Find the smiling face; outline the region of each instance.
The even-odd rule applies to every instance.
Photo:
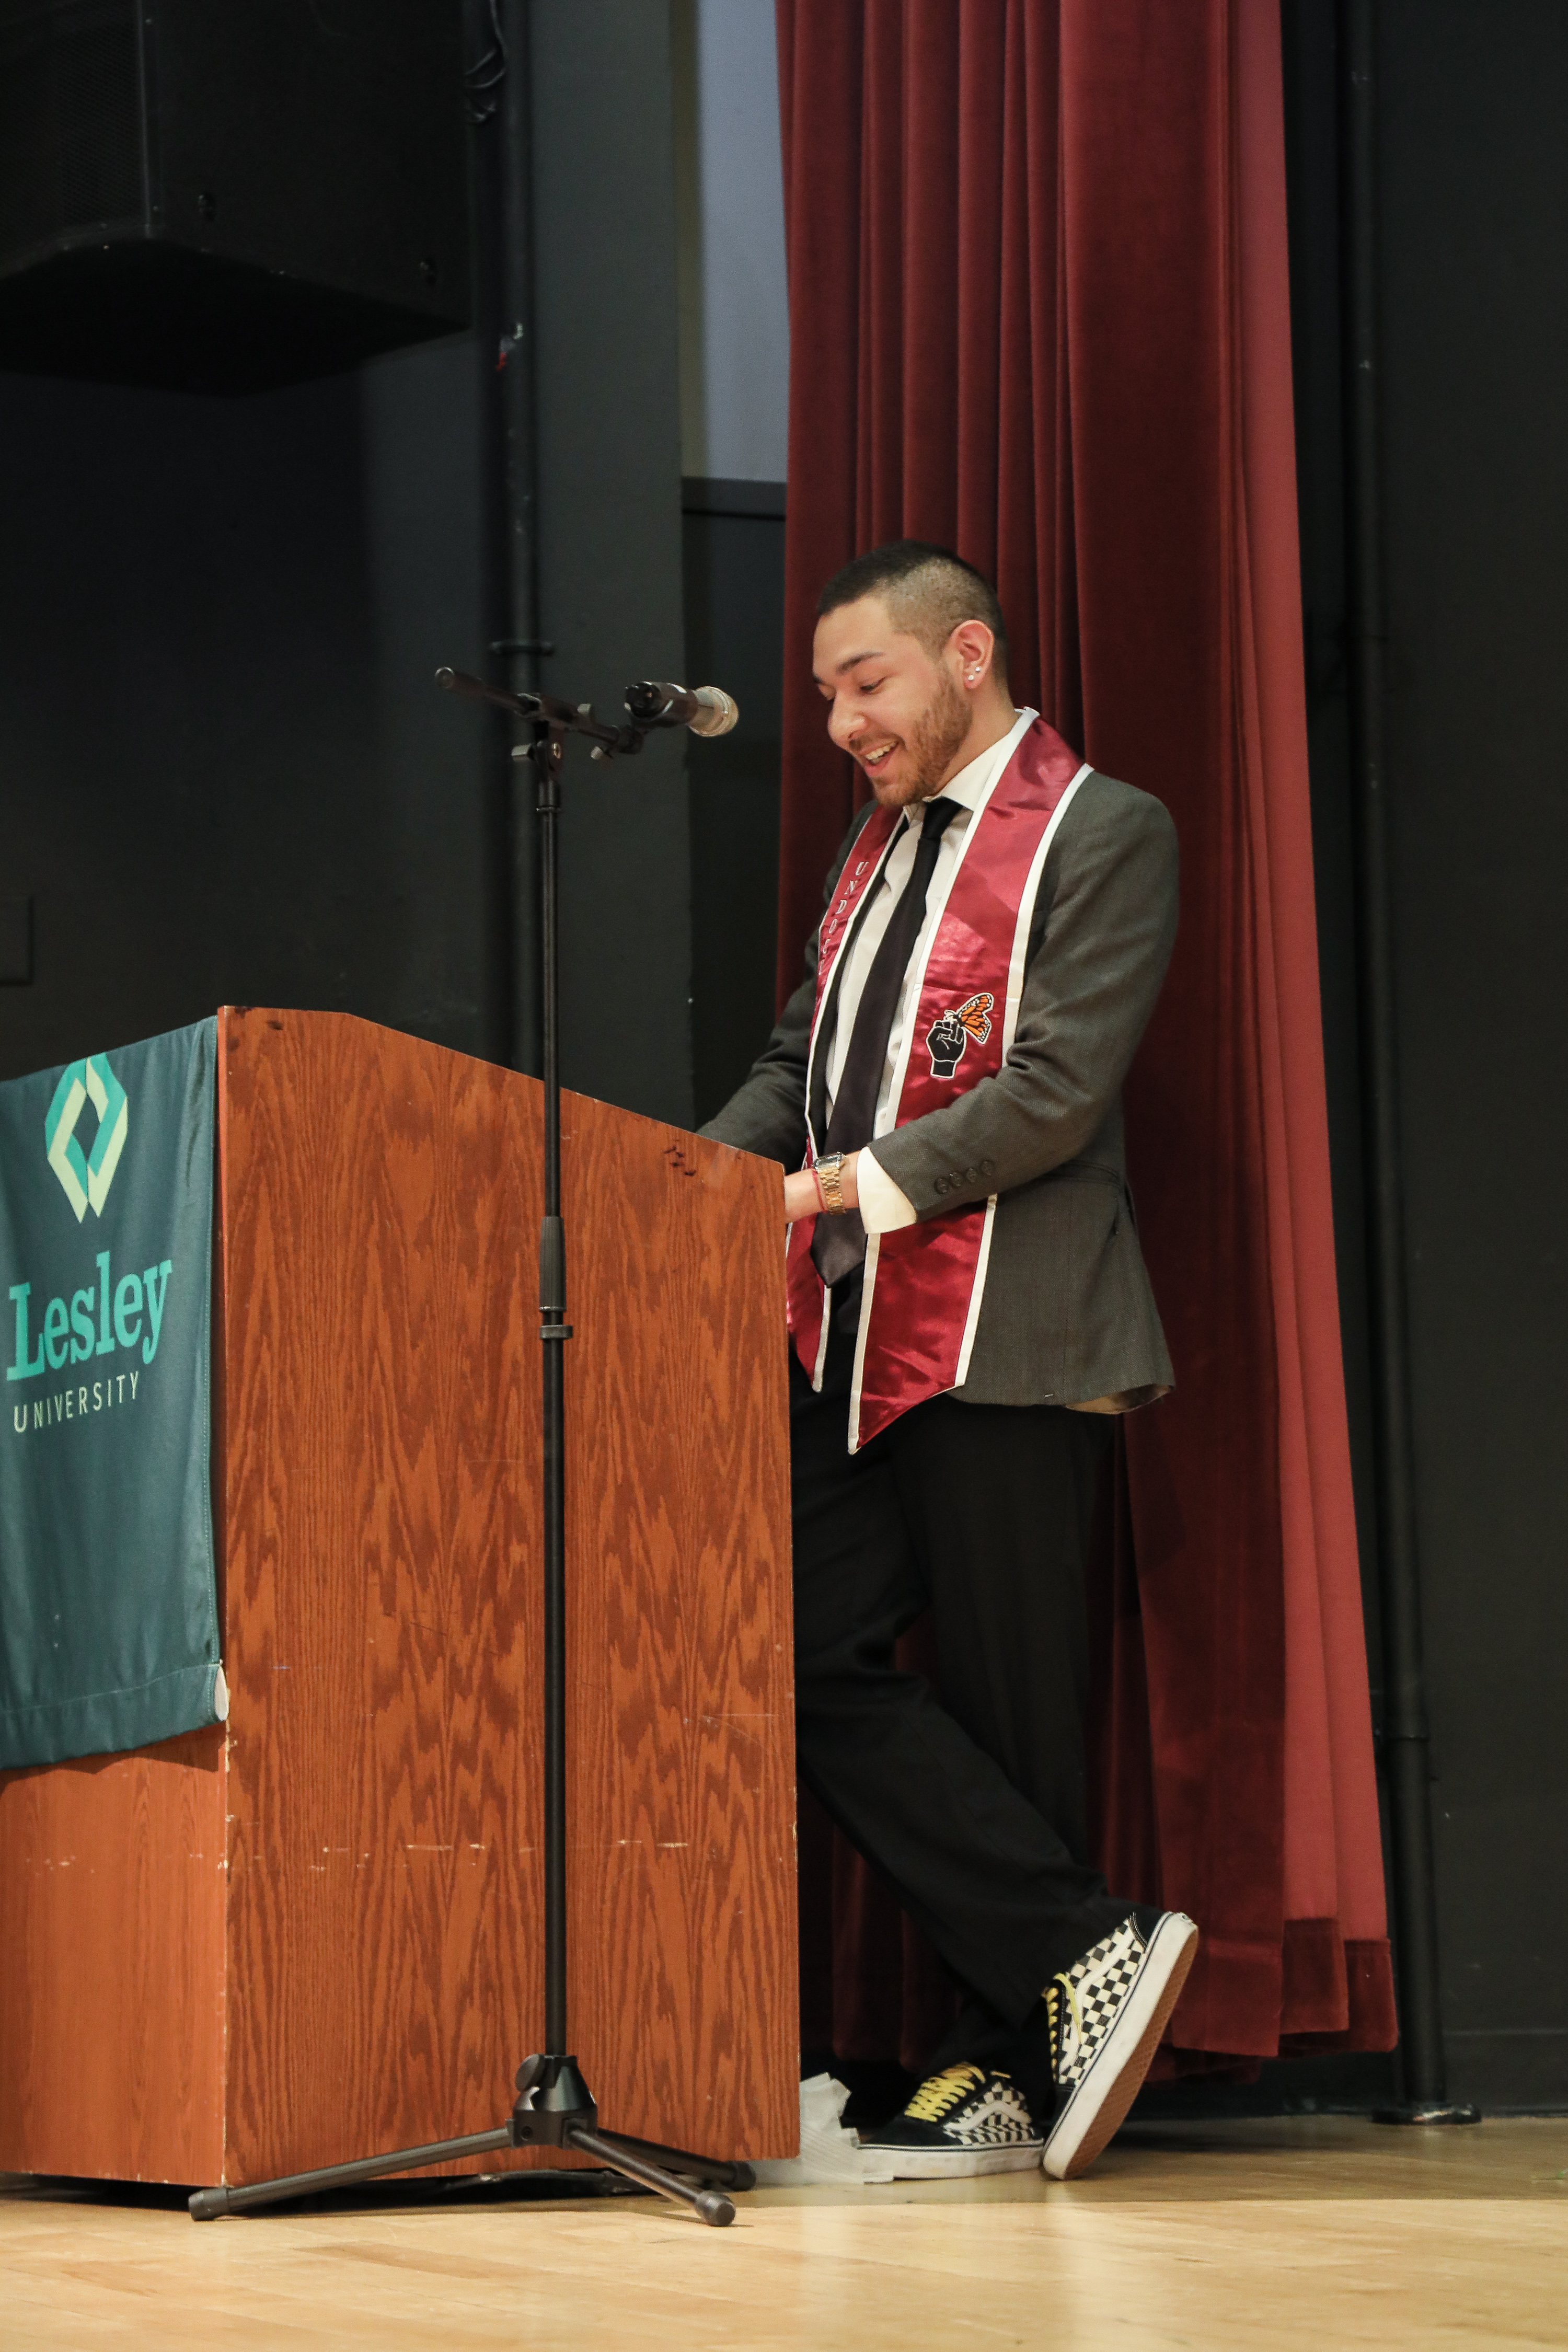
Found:
[[[934,656],[919,636],[894,625],[882,597],[870,594],[821,616],[814,638],[814,675],[829,709],[829,737],[858,762],[881,804],[898,808],[930,796],[1013,723],[1012,702],[994,678],[992,631],[978,620],[961,623]]]

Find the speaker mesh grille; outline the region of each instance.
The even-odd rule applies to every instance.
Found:
[[[140,216],[144,209],[136,0],[0,0],[0,259],[84,226]]]

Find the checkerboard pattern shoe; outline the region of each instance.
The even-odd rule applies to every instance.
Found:
[[[1058,1973],[1046,1990],[1058,2101],[1042,2158],[1045,2171],[1057,2179],[1074,2179],[1089,2168],[1118,2129],[1141,2086],[1194,1957],[1199,1934],[1194,1923],[1183,1913],[1135,1912],[1066,1971]]]
[[[1008,2075],[960,2063],[927,2077],[897,2118],[873,2131],[858,2133],[861,2147],[892,2158],[893,2177],[903,2179],[949,2179],[1033,2168],[1041,2159],[1043,2140],[1023,2097]]]

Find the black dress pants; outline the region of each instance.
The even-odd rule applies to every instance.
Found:
[[[1011,2068],[1037,2101],[1041,1996],[1047,1982],[1128,1915],[1086,1859],[1085,1720],[1088,1678],[1084,1569],[1096,1491],[1111,1438],[1106,1421],[1058,1408],[971,1405],[941,1396],[910,1412],[852,1456],[847,1451],[852,1316],[837,1316],[820,1395],[791,1356],[797,1741],[801,1775],[969,1990],[958,2028],[931,2066],[963,2058]],[[895,1641],[929,1607],[940,1661],[942,1704],[923,1677],[895,1667]]]

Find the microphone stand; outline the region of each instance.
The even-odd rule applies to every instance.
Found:
[[[552,2146],[574,2149],[691,2210],[710,2226],[725,2226],[735,2218],[729,2194],[754,2185],[751,2166],[693,2155],[599,2128],[595,2101],[567,2043],[565,1719],[564,1346],[574,1334],[566,1319],[566,1265],[561,1198],[558,961],[560,774],[568,734],[586,736],[598,761],[638,752],[649,730],[676,722],[666,689],[649,685],[628,688],[629,726],[611,727],[596,719],[589,703],[574,706],[551,696],[508,694],[466,674],[442,667],[436,678],[447,690],[498,706],[531,725],[531,741],[513,747],[513,761],[532,762],[536,772],[540,851],[544,1116],[543,1206],[539,1255],[544,1579],[544,1842],[545,1999],[543,2050],[524,2059],[515,2076],[518,2095],[508,2120],[492,2129],[253,2184],[198,2189],[188,2200],[193,2220],[205,2221],[273,2201],[345,2188],[374,2179],[510,2147]]]

